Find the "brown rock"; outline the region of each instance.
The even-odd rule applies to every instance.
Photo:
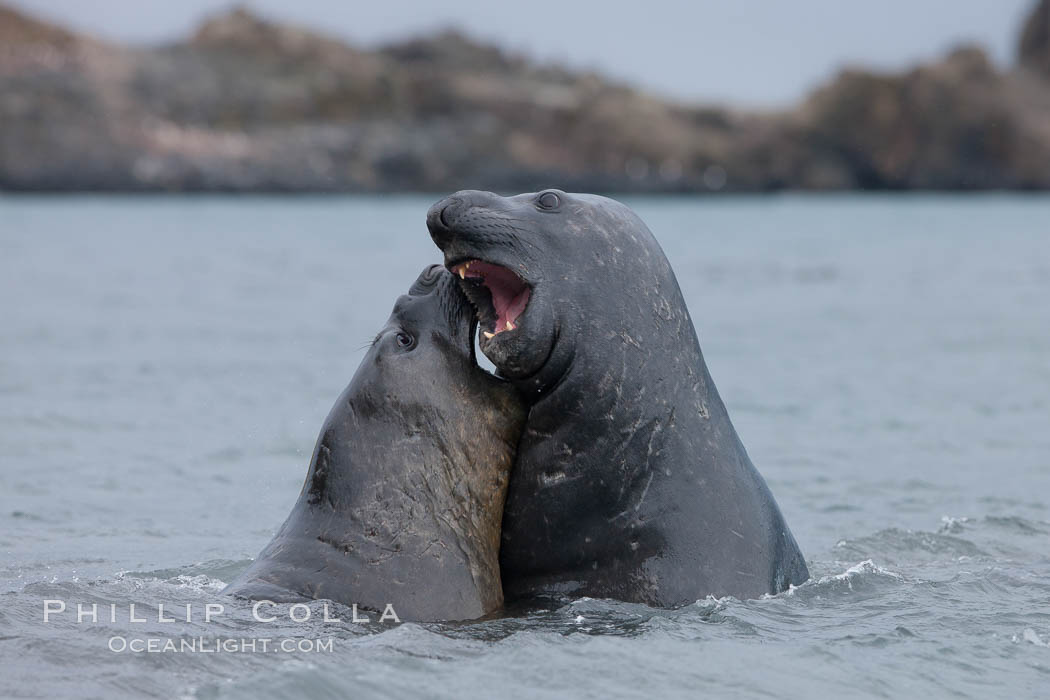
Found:
[[[1021,65],[1041,75],[1050,80],[1050,0],[1041,0],[1036,6],[1024,25],[1019,45],[1019,58]]]
[[[674,103],[592,74],[536,64],[454,31],[418,38],[368,52],[311,30],[269,21],[240,8],[207,20],[188,41],[148,49],[111,45],[34,20],[0,6],[0,188],[39,190],[97,189],[112,190],[327,191],[451,190],[468,187],[518,191],[550,186],[596,191],[758,191],[784,189],[906,189],[1050,188],[1050,84],[1029,71],[999,73],[979,47],[961,47],[943,60],[902,73],[880,74],[865,70],[846,70],[795,109],[776,113],[746,113]]]

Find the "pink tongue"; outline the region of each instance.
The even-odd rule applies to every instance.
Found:
[[[497,332],[507,330],[507,321],[514,322],[527,306],[530,296],[530,289],[509,269],[485,263],[473,263],[470,270],[480,272],[484,275],[484,284],[488,287],[497,316],[496,327]]]
[[[506,297],[493,291],[493,302],[497,315],[497,330],[506,330],[508,321],[514,322],[527,305],[530,295],[530,291],[527,286],[522,292],[511,298]]]

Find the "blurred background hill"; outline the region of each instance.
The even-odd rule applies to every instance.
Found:
[[[1040,0],[1017,31],[1016,56],[1009,66],[997,65],[978,44],[962,45],[930,63],[899,71],[844,70],[795,104],[774,109],[699,105],[588,71],[538,61],[451,29],[366,48],[306,27],[283,23],[239,7],[210,17],[183,39],[145,46],[93,37],[0,4],[0,188],[15,191],[447,191],[469,186],[508,191],[554,186],[575,190],[661,192],[880,189],[905,190],[1050,189],[1050,0]]]

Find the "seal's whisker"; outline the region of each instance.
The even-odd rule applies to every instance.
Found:
[[[372,339],[365,341],[356,348],[356,351],[358,351],[373,347],[374,347],[379,340],[382,335],[382,332],[378,332]]]

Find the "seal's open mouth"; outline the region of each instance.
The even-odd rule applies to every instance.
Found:
[[[482,333],[489,340],[501,333],[515,330],[518,325],[518,320],[527,307],[531,293],[529,285],[508,268],[478,260],[469,260],[451,266],[451,271],[460,278],[461,287],[468,298],[478,311],[478,316]]]

